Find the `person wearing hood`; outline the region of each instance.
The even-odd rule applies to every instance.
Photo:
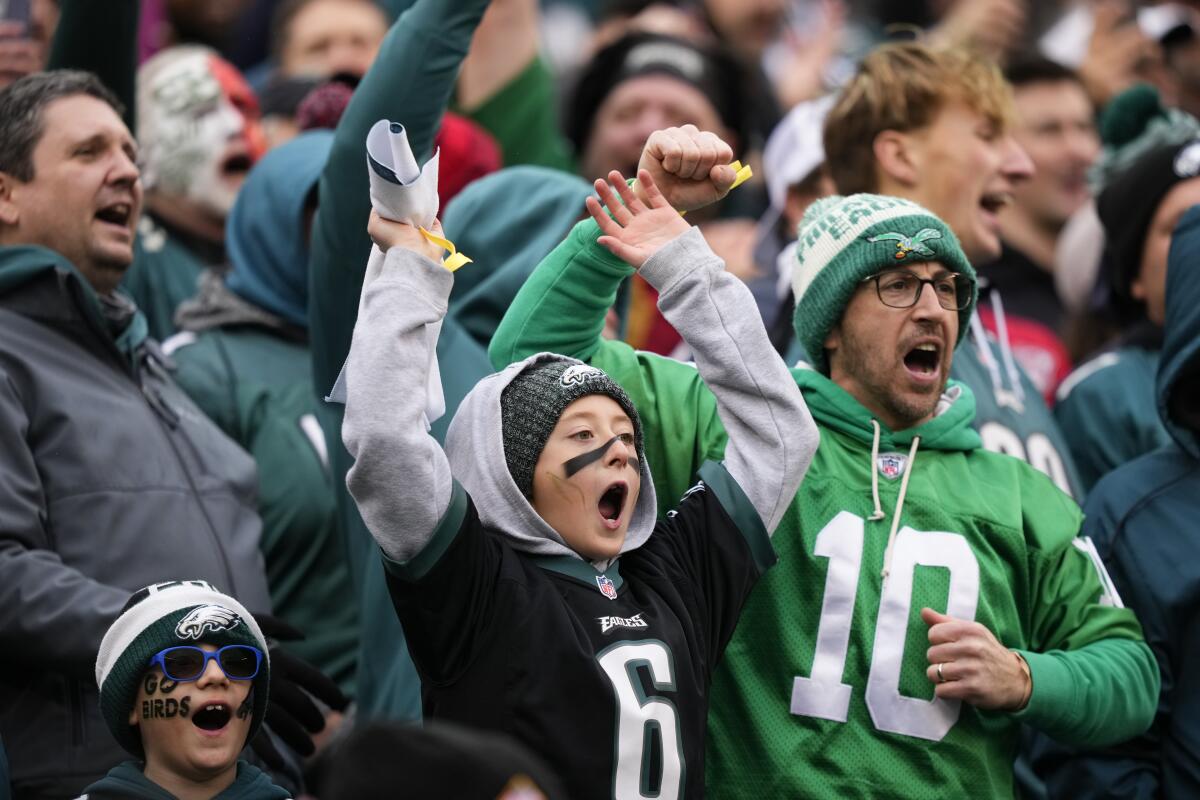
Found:
[[[347,357],[358,311],[361,286],[372,242],[362,232],[372,210],[363,147],[369,128],[381,119],[402,120],[413,153],[422,164],[432,153],[431,147],[463,61],[490,0],[418,0],[394,22],[371,66],[355,90],[338,123],[320,183],[321,202],[313,221],[310,262],[309,325],[318,419],[325,435],[352,582],[358,596],[361,637],[355,686],[358,718],[381,717],[403,721],[420,718],[419,678],[406,651],[403,633],[391,608],[378,602],[378,590],[383,576],[373,540],[344,486],[350,459],[342,443],[342,406],[318,401],[329,393]],[[461,361],[445,360],[442,378],[449,401],[458,370],[491,370],[474,348],[464,348]],[[462,250],[485,265],[486,250]],[[516,204],[508,197],[496,215]],[[462,395],[470,387],[455,383]]]
[[[588,211],[603,222],[600,243],[633,262],[660,291],[663,311],[685,334],[730,435],[723,462],[715,459],[699,468],[700,479],[667,517],[656,523],[656,497],[637,409],[607,374],[573,359],[543,352],[480,381],[458,408],[443,451],[426,430],[423,395],[410,389],[425,382],[433,344],[428,332],[444,315],[453,278],[414,228],[373,216],[369,231],[387,255],[380,276],[366,284],[348,364],[344,441],[355,461],[346,482],[381,549],[395,606],[422,680],[425,716],[511,734],[559,770],[569,796],[582,799],[651,793],[664,798],[701,796],[708,683],[752,585],[775,560],[769,536],[806,469],[817,442],[810,414],[760,323],[750,294],[658,192],[647,172],[640,175],[645,206],[613,171],[617,194],[601,180],[595,186],[613,218],[591,197]],[[713,146],[694,166],[721,172],[720,185],[706,201],[719,199],[734,181],[728,153]]]
[[[446,207],[444,222],[446,236],[464,252],[474,255],[474,264],[457,273],[436,347],[446,414],[432,423],[431,434],[444,443],[448,425],[460,403],[474,385],[493,371],[486,351],[491,337],[516,293],[541,259],[559,243],[584,211],[584,201],[592,189],[584,180],[560,170],[537,166],[510,167],[473,182]],[[391,607],[384,570],[378,559],[369,560],[361,577],[360,636],[358,663],[359,713],[368,716],[395,716],[398,709],[408,709],[404,699],[410,687],[414,703],[412,715],[418,715],[415,671],[403,648],[384,648],[381,643],[403,641],[403,631]],[[363,689],[367,687],[369,709],[363,712]],[[413,674],[412,687],[406,686],[401,678]],[[523,203],[512,203],[513,197],[523,198]]]
[[[120,104],[91,74],[54,70],[21,79],[0,92],[0,216],[0,534],[0,647],[6,662],[0,682],[0,729],[12,763],[14,794],[23,798],[72,796],[120,759],[120,749],[101,721],[93,683],[83,679],[94,663],[102,636],[135,588],[188,575],[218,583],[248,606],[269,613],[270,603],[259,547],[261,524],[254,505],[256,478],[253,460],[206,418],[170,378],[166,361],[139,311],[117,286],[133,258],[134,235],[142,198],[135,141],[120,117]]]
[[[1085,532],[1092,538],[1111,575],[1115,591],[1139,615],[1163,677],[1155,723],[1145,735],[1100,752],[1068,752],[1044,742],[1036,764],[1054,795],[1087,798],[1189,798],[1200,796],[1200,687],[1195,666],[1200,639],[1196,618],[1200,605],[1200,541],[1195,522],[1200,510],[1200,296],[1196,265],[1200,256],[1200,207],[1192,206],[1173,232],[1165,280],[1164,338],[1154,385],[1157,415],[1170,435],[1169,443],[1114,470],[1098,482],[1085,507]]]
[[[343,600],[352,592],[324,439],[317,421],[308,336],[308,226],[317,201],[316,188],[333,136],[328,130],[305,133],[270,152],[251,171],[228,218],[226,237],[231,266],[225,276],[209,271],[201,277],[199,295],[181,305],[175,319],[180,332],[163,343],[163,349],[175,363],[174,379],[221,429],[255,458],[260,478],[258,505],[263,522],[262,548],[275,615],[306,634],[303,641],[286,643],[285,648],[318,667],[348,692],[352,687],[358,641],[357,608]]]
[[[1104,573],[1076,543],[1080,509],[1043,474],[1018,459],[986,450],[972,424],[976,405],[970,388],[949,378],[956,345],[964,340],[976,300],[975,273],[948,225],[915,203],[899,198],[864,194],[817,200],[801,223],[793,282],[795,332],[814,365],[791,371],[817,421],[822,441],[803,484],[791,500],[775,538],[781,559],[750,598],[713,685],[708,742],[708,792],[716,797],[903,795],[920,785],[935,796],[1013,795],[1013,765],[1022,722],[1065,740],[1104,744],[1140,733],[1150,723],[1159,674],[1133,614],[1110,599]],[[655,489],[660,498],[676,495],[705,460],[719,456],[727,441],[711,395],[691,367],[598,338],[602,309],[629,267],[595,243],[596,225],[587,220],[538,268],[492,343],[493,362],[515,357],[510,323],[529,327],[522,341],[536,350],[554,349],[601,368],[624,388],[643,417],[646,455],[655,466]],[[584,323],[591,335],[568,341],[559,334],[551,285],[594,304]],[[641,166],[662,174],[656,149],[681,135],[652,136]],[[686,208],[676,188],[668,183],[671,204]]]
[[[271,662],[265,637],[252,615],[236,600],[204,581],[187,580],[150,585],[134,593],[104,636],[94,668],[102,715],[114,738],[134,759],[112,768],[105,777],[87,787],[79,800],[284,800],[292,795],[272,782],[267,775],[238,757],[262,723],[270,687]]]
[[[1077,368],[1060,387],[1055,413],[1087,490],[1113,469],[1167,444],[1171,438],[1155,410],[1154,379],[1159,363],[1166,299],[1166,271],[1173,233],[1182,215],[1200,200],[1200,123],[1189,115],[1165,109],[1153,89],[1142,85],[1121,94],[1106,110],[1101,124],[1107,148],[1099,170],[1103,185],[1095,206],[1105,234],[1100,291],[1106,296],[1104,316],[1122,328],[1113,343]]]

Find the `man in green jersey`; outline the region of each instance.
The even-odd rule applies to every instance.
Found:
[[[814,203],[800,227],[794,283],[796,331],[814,366],[793,371],[822,433],[818,452],[774,539],[781,560],[750,598],[714,681],[709,720],[707,787],[714,797],[1013,796],[1012,766],[1021,721],[1062,740],[1104,745],[1145,729],[1152,717],[1160,680],[1134,614],[1121,606],[1088,541],[1077,539],[1080,511],[1046,476],[1018,459],[987,451],[972,426],[976,404],[970,388],[947,377],[976,300],[975,275],[955,235],[943,221],[910,200],[858,194]],[[586,220],[543,262],[519,294],[491,345],[496,365],[545,349],[577,356],[605,370],[626,389],[645,421],[645,449],[660,497],[679,497],[704,459],[720,459],[726,440],[712,400],[693,367],[600,338],[605,313],[630,268],[597,244],[598,226]],[[676,208],[693,208],[732,181],[727,149],[688,126],[652,134],[641,160]]]

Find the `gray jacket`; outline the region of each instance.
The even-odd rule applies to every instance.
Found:
[[[133,590],[156,581],[199,578],[212,582],[256,612],[270,610],[259,545],[260,523],[255,510],[256,476],[253,460],[214,426],[168,378],[155,342],[127,335],[114,339],[98,298],[76,271],[58,255],[38,247],[0,248],[0,734],[8,751],[16,797],[72,796],[126,758],[101,719],[93,669],[100,641]],[[136,313],[127,331],[138,330]]]

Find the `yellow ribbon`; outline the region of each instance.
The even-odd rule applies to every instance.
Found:
[[[428,241],[449,251],[449,255],[444,258],[442,262],[444,267],[449,271],[454,272],[467,263],[472,263],[472,260],[464,254],[457,251],[454,244],[447,239],[436,235],[423,227],[419,227],[420,232]]]
[[[729,165],[736,171],[735,180],[731,186],[730,191],[736,188],[753,176],[752,168],[748,165],[742,165],[740,161],[735,161]]]
[[[728,165],[735,170],[735,180],[731,185],[729,191],[732,191],[753,176],[753,172],[750,165],[742,165],[738,159]],[[679,212],[682,217],[687,214],[686,210]]]

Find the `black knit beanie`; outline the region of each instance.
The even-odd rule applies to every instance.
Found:
[[[1147,232],[1161,202],[1175,185],[1200,175],[1200,138],[1180,144],[1161,145],[1148,151],[1110,181],[1097,199],[1097,213],[1105,231],[1106,240],[1102,263],[1111,291],[1124,302],[1132,301],[1131,287],[1140,272],[1143,250]]]
[[[704,47],[675,37],[649,33],[634,33],[623,37],[597,53],[585,67],[572,93],[565,121],[566,133],[578,154],[584,152],[591,134],[594,118],[600,106],[617,85],[631,78],[652,74],[666,74],[694,86],[712,103],[726,128],[735,133],[743,145],[747,142],[746,127],[749,113],[742,98],[746,81],[744,69],[731,54],[721,49]]]
[[[502,438],[506,463],[516,485],[526,498],[532,499],[534,469],[547,441],[563,412],[572,402],[587,395],[600,394],[612,398],[630,418],[634,426],[635,446],[641,472],[645,463],[643,433],[638,413],[623,389],[600,369],[572,360],[552,360],[538,362],[520,372],[503,390],[501,396]]]

